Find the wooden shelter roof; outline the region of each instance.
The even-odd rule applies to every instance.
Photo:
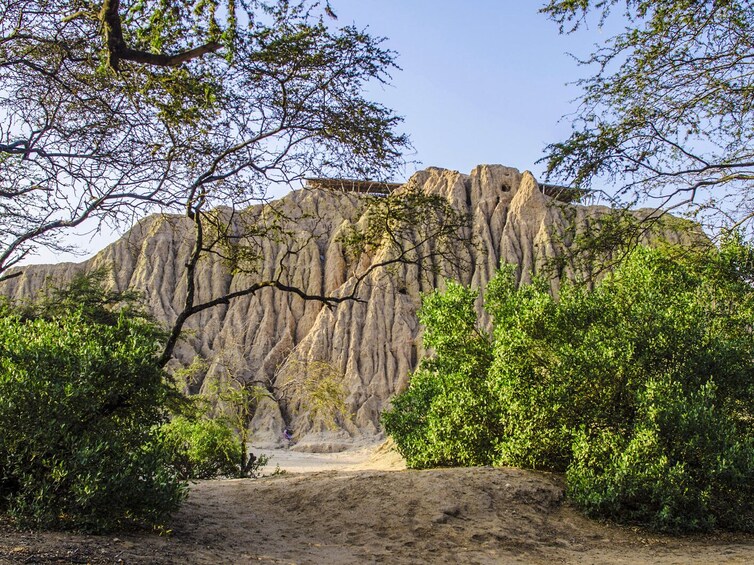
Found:
[[[585,198],[589,196],[591,192],[586,190],[565,186],[550,184],[540,183],[540,188],[543,194],[559,201],[567,203],[576,202],[580,202]]]
[[[349,192],[357,192],[361,193],[385,195],[402,186],[402,183],[392,183],[369,180],[343,179],[312,178],[305,178],[307,188],[319,188]]]
[[[385,182],[370,180],[344,179],[336,178],[306,178],[306,187],[324,189],[380,195],[386,195],[402,186],[402,183]],[[573,202],[578,202],[589,196],[589,191],[559,185],[540,183],[540,189],[544,194],[559,201],[568,203]]]

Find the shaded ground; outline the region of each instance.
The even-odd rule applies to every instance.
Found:
[[[271,465],[317,472],[287,473],[256,480],[206,481],[193,485],[189,499],[169,525],[173,532],[168,538],[146,533],[102,537],[49,533],[19,533],[0,527],[0,563],[179,563],[183,564],[252,563],[549,563],[754,563],[754,536],[660,537],[629,528],[602,525],[584,518],[562,502],[562,479],[554,475],[510,469],[477,468],[416,471],[388,471],[379,469],[401,467],[394,454],[364,450],[359,453],[324,455],[278,453]],[[335,460],[339,470],[315,471]]]

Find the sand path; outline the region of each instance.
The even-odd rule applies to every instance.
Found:
[[[754,563],[754,536],[721,535],[677,538],[653,535],[638,529],[603,525],[585,518],[564,503],[561,476],[504,468],[445,469],[401,472],[401,459],[383,446],[330,455],[274,451],[272,462],[288,472],[258,479],[203,481],[193,485],[188,500],[170,523],[171,535],[135,534],[102,537],[51,533],[17,533],[0,527],[0,563],[134,563],[177,564],[296,563],[305,564],[400,563],[654,563],[663,564]]]
[[[295,447],[291,449],[267,449],[251,447],[251,451],[257,455],[265,455],[270,459],[264,470],[264,474],[272,474],[277,468],[287,473],[309,473],[329,471],[385,471],[406,470],[405,461],[385,441],[366,445],[335,453],[313,453],[297,451]]]

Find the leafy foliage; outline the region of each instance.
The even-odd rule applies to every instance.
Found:
[[[648,196],[659,206],[693,205],[691,210],[723,212],[710,217],[717,222],[729,220],[736,222],[746,221],[754,211],[751,206],[754,92],[749,64],[754,50],[754,12],[750,1],[626,0],[549,0],[541,10],[560,25],[561,32],[572,33],[591,19],[602,26],[618,19],[619,30],[582,61],[591,74],[577,83],[582,87],[581,103],[573,116],[573,132],[566,140],[548,145],[546,160],[548,175],[584,188],[597,179],[624,182],[620,195],[630,202]]]
[[[439,298],[449,307],[438,317],[431,301],[424,305],[422,319],[436,356],[414,375],[409,389],[397,398],[383,421],[411,466],[455,464],[500,464],[567,472],[568,491],[573,500],[591,514],[647,524],[661,530],[704,530],[716,527],[750,530],[754,528],[753,486],[754,474],[754,339],[750,322],[754,313],[754,292],[751,286],[751,249],[732,236],[719,248],[697,251],[675,247],[654,250],[638,247],[619,268],[590,290],[565,283],[557,300],[549,292],[549,285],[541,279],[517,289],[510,272],[502,271],[490,284],[484,297],[495,324],[491,353],[464,339],[474,327],[473,293],[450,286],[447,297]],[[463,308],[451,307],[453,296],[464,295]],[[476,361],[478,371],[458,370],[470,366],[468,356]],[[466,397],[471,386],[476,405]]]
[[[186,491],[170,465],[157,427],[166,419],[165,406],[173,396],[156,358],[162,334],[151,322],[126,310],[118,312],[108,309],[108,293],[98,305],[93,301],[69,310],[60,306],[33,319],[6,312],[0,319],[0,508],[25,525],[103,531],[134,525],[158,525],[182,500]],[[77,280],[68,292],[84,289],[84,294],[91,297],[97,282]]]
[[[326,18],[330,7],[318,1],[202,0],[174,3],[159,0],[0,0],[0,166],[0,275],[38,245],[64,249],[60,232],[93,220],[126,224],[150,211],[185,213],[192,220],[219,204],[236,209],[264,200],[270,182],[288,183],[310,176],[384,177],[395,173],[409,139],[397,130],[401,121],[391,110],[365,97],[364,84],[388,81],[396,55],[365,30]]]
[[[241,446],[230,427],[215,419],[198,418],[190,419],[184,416],[177,416],[162,428],[166,448],[170,456],[171,464],[177,471],[181,479],[209,479],[221,476],[235,477],[240,475],[242,457]]]
[[[449,283],[445,294],[436,291],[423,298],[420,320],[426,327],[424,346],[435,350],[435,356],[423,359],[419,369],[412,375],[410,388],[393,399],[391,409],[383,413],[382,420],[386,430],[395,440],[398,448],[410,466],[416,467],[487,464],[494,456],[494,441],[500,430],[497,424],[499,411],[493,400],[487,376],[492,357],[490,338],[478,328],[474,304],[477,293],[454,283]]]
[[[654,529],[666,531],[704,531],[717,528],[751,531],[754,527],[754,510],[752,506],[754,467],[754,442],[750,433],[742,432],[740,421],[720,407],[719,390],[712,380],[689,392],[684,391],[682,383],[667,379],[649,381],[638,395],[638,405],[633,430],[624,434],[608,429],[583,431],[577,435],[573,448],[573,461],[567,471],[568,495],[590,514],[622,521],[645,522]]]

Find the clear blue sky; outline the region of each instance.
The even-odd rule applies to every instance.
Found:
[[[532,171],[539,178],[544,166],[536,164],[546,144],[567,137],[571,126],[560,118],[575,109],[571,101],[577,96],[578,88],[566,85],[586,73],[567,53],[584,56],[591,52],[594,44],[605,40],[605,34],[596,25],[573,36],[559,36],[557,26],[537,11],[545,0],[470,0],[463,2],[439,0],[330,0],[340,23],[367,27],[371,35],[387,37],[386,46],[398,52],[398,62],[402,69],[394,73],[391,87],[375,86],[369,94],[372,98],[392,108],[405,119],[403,130],[411,136],[416,153],[406,158],[420,162],[407,168],[406,178],[417,169],[436,166],[468,172],[476,165],[497,163]],[[79,261],[97,251],[116,238],[118,234],[89,234],[75,240],[85,253],[77,256],[54,254],[42,251],[28,262]]]
[[[468,172],[478,164],[498,163],[532,171],[539,177],[544,167],[535,163],[541,158],[546,144],[568,136],[570,125],[559,119],[576,108],[570,102],[577,96],[578,88],[566,85],[585,73],[567,53],[586,56],[595,44],[606,38],[596,25],[573,36],[560,36],[556,25],[537,11],[545,0],[473,0],[465,2],[452,2],[445,0],[331,0],[340,22],[368,26],[372,34],[389,38],[385,44],[399,53],[400,72],[395,73],[392,87],[373,91],[373,97],[391,107],[405,119],[404,128],[412,138],[420,168],[436,166]]]

